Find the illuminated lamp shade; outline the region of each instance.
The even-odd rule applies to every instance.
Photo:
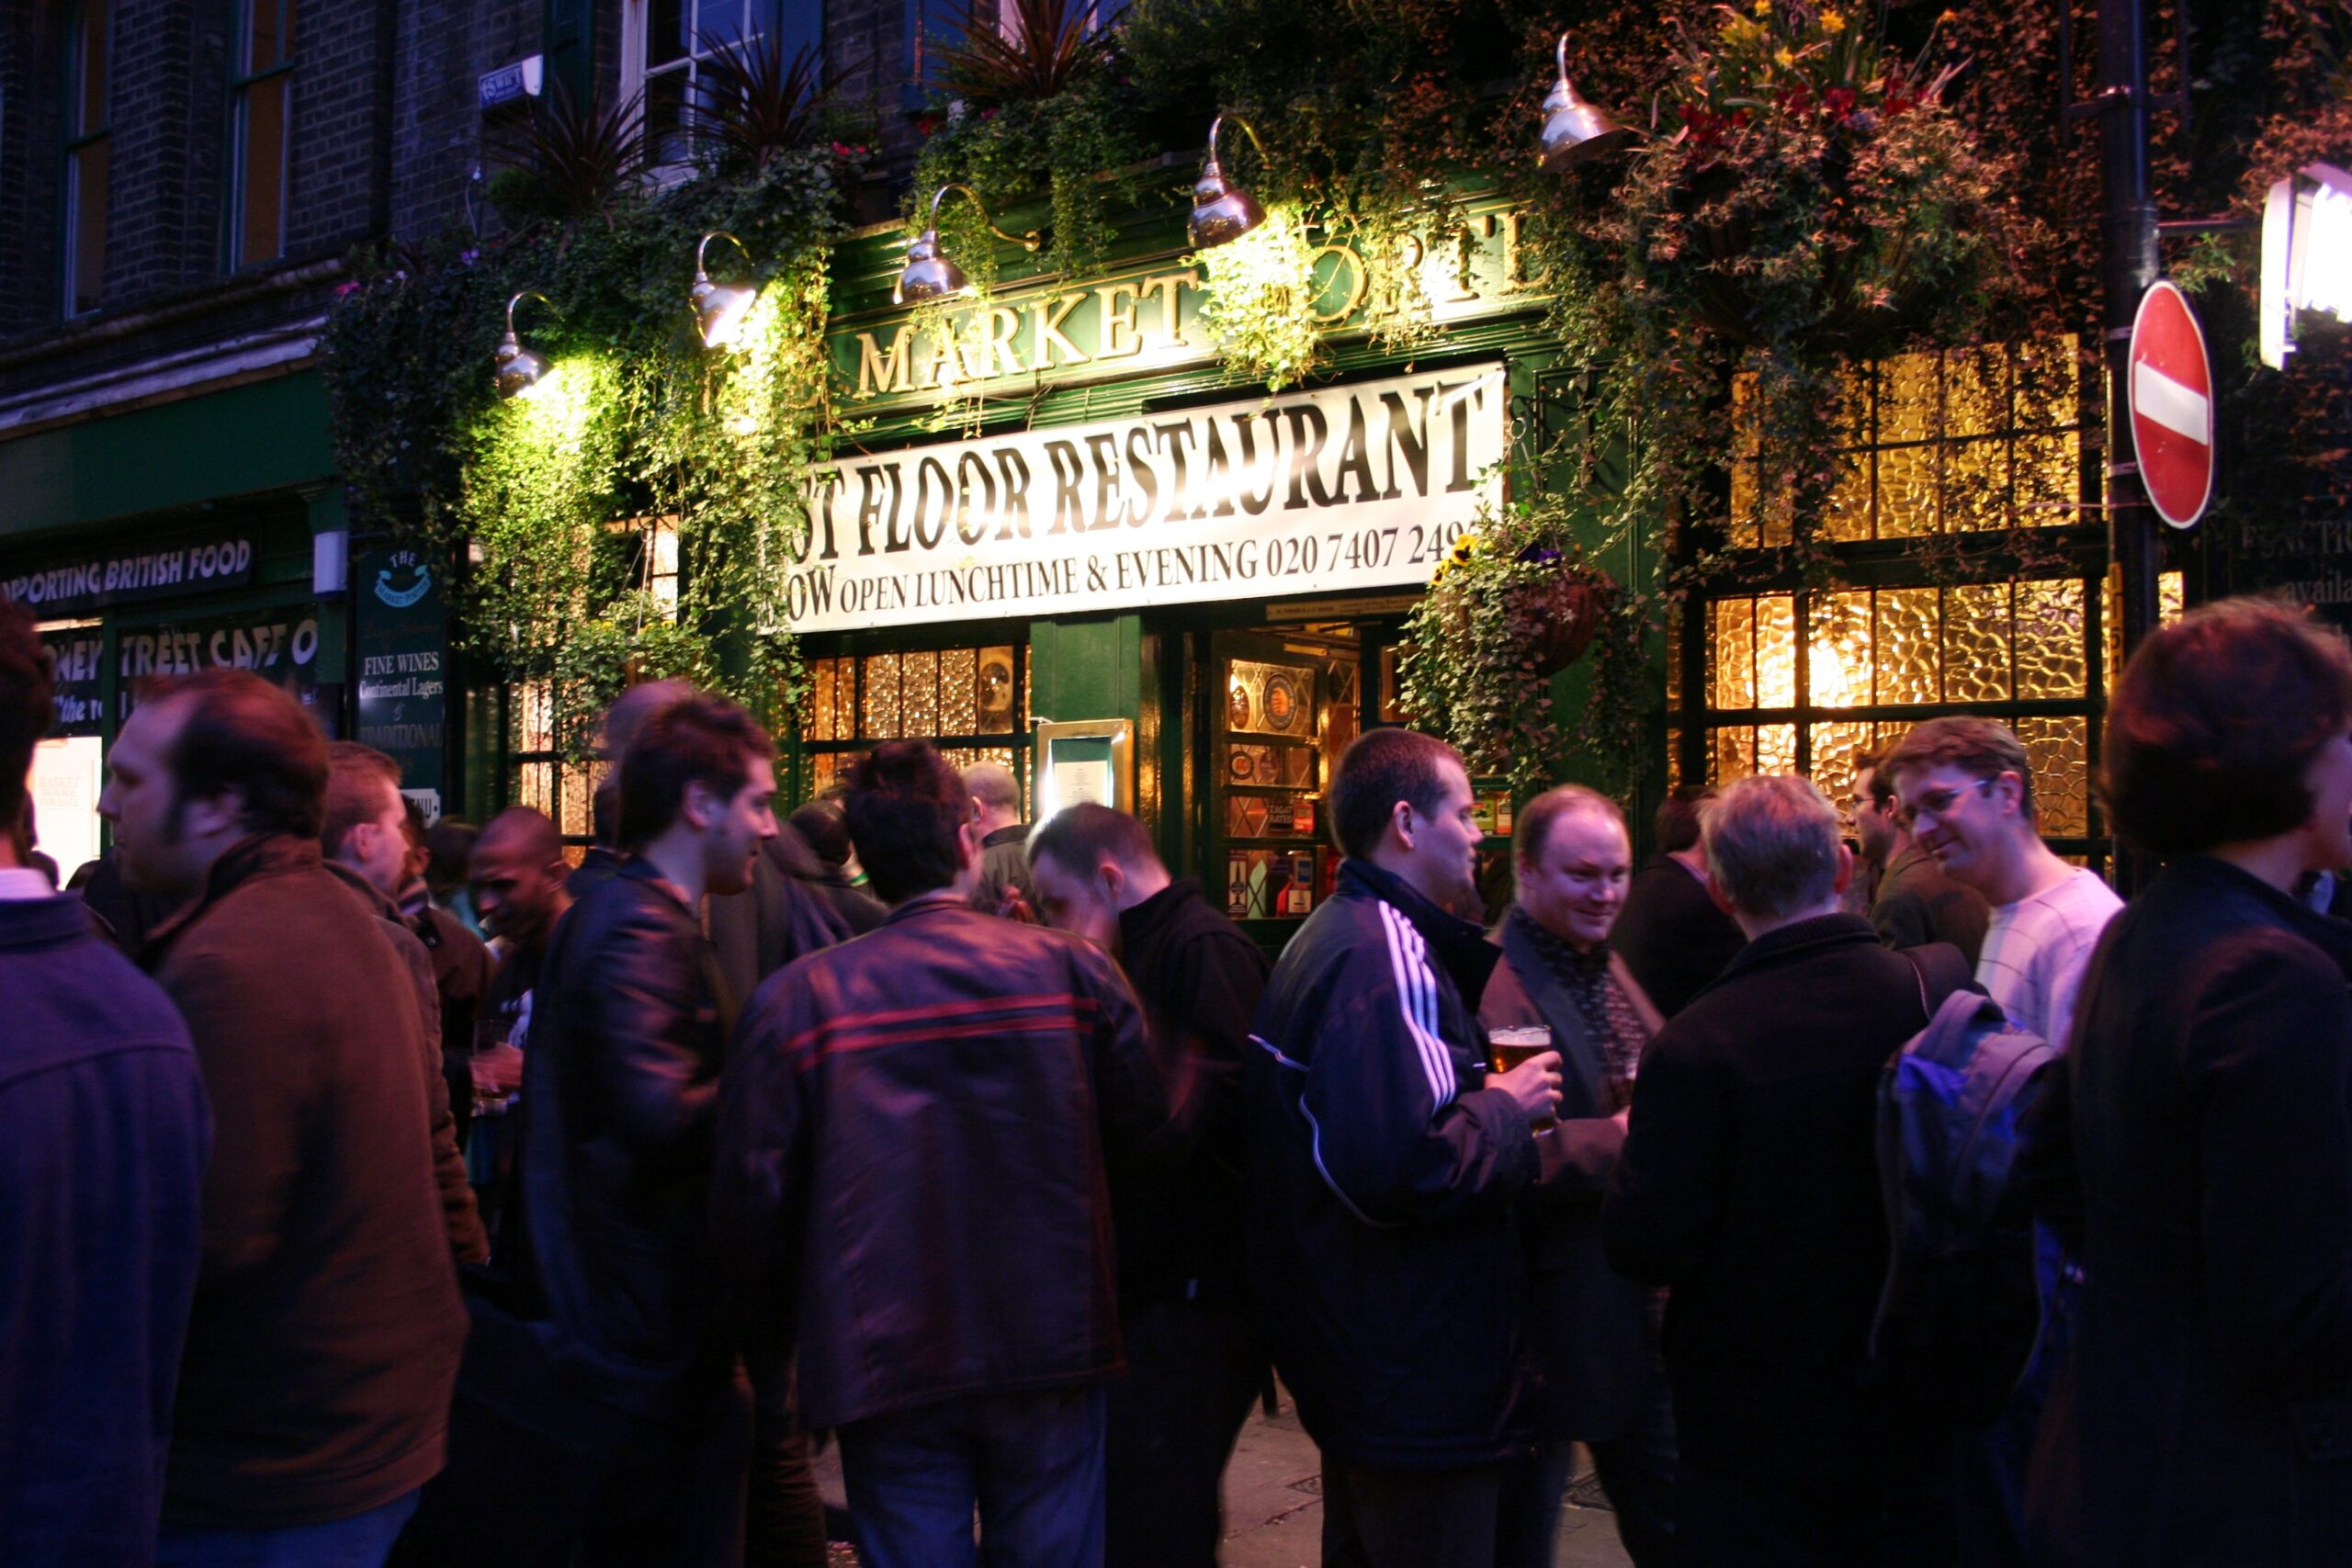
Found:
[[[506,330],[493,355],[494,389],[502,400],[526,394],[545,377],[548,367],[545,358],[521,346],[514,324],[515,308],[526,298],[548,302],[546,295],[528,289],[514,294],[506,309]]]
[[[1006,232],[989,222],[985,206],[968,186],[953,183],[940,186],[931,198],[926,226],[910,245],[893,291],[894,304],[913,304],[944,298],[970,295],[978,292],[962,269],[945,253],[938,233],[937,221],[941,202],[952,192],[961,192],[980,210],[983,221],[996,237],[1021,244],[1028,253],[1036,254],[1042,243],[1040,232],[1033,229],[1019,237]]]
[[[1636,135],[1577,94],[1566,72],[1566,34],[1562,34],[1555,48],[1558,69],[1555,82],[1542,106],[1545,118],[1539,141],[1539,162],[1542,168],[1554,174],[1630,145]]]
[[[706,232],[697,246],[695,271],[688,299],[700,339],[705,348],[730,347],[743,319],[758,297],[756,288],[749,284],[714,284],[705,266],[705,252],[713,239],[724,239],[734,244],[750,263],[750,254],[738,238],[725,231]]]
[[[1264,209],[1248,190],[1227,180],[1222,169],[1218,152],[1218,135],[1227,117],[1242,129],[1263,158],[1263,146],[1253,128],[1239,116],[1219,116],[1212,123],[1206,160],[1194,188],[1188,230],[1193,249],[1206,249],[1230,243],[1259,227],[1265,220]]]

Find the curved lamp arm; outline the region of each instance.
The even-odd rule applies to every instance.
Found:
[[[506,332],[511,336],[514,332],[514,318],[517,307],[525,299],[536,299],[549,305],[551,310],[556,309],[548,296],[535,288],[526,288],[514,295],[505,310]]]
[[[957,182],[951,182],[939,187],[931,198],[926,228],[935,231],[937,227],[937,215],[944,198],[952,192],[962,192],[980,213],[984,224],[997,238],[1020,244],[1030,254],[1039,252],[1042,243],[1040,231],[1031,230],[1021,235],[1010,234],[994,224],[984,203],[969,186]]]
[[[705,258],[707,246],[714,239],[724,239],[734,244],[749,265],[756,267],[756,263],[745,244],[736,236],[727,231],[712,231],[702,236],[696,250],[696,272],[698,276],[707,276]]]
[[[1250,122],[1238,114],[1227,115],[1220,113],[1213,121],[1208,141],[1208,161],[1211,167],[1219,166],[1218,140],[1222,125],[1229,118],[1244,131],[1262,160],[1266,157],[1262,142]]]

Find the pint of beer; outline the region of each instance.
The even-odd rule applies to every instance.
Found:
[[[1497,1029],[1490,1032],[1488,1037],[1494,1070],[1498,1074],[1512,1071],[1533,1057],[1553,1049],[1552,1031],[1546,1024]],[[1555,1118],[1547,1115],[1531,1124],[1536,1132],[1542,1132],[1556,1125]]]

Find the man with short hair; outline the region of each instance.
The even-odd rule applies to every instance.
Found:
[[[1460,757],[1442,742],[1408,729],[1382,728],[1361,734],[1342,755],[1327,799],[1342,861],[1335,888],[1290,940],[1269,981],[1244,1073],[1249,1162],[1248,1256],[1274,1361],[1323,1457],[1323,1561],[1336,1568],[1491,1568],[1504,1462],[1532,1446],[1517,1404],[1526,1275],[1514,1201],[1540,1174],[1533,1122],[1550,1115],[1559,1097],[1558,1055],[1548,1052],[1491,1078],[1475,1009],[1498,955],[1479,926],[1447,910],[1476,903],[1476,804]]]
[[[560,834],[549,818],[530,807],[509,807],[491,818],[473,841],[469,865],[473,905],[488,933],[504,946],[477,1018],[474,1051],[469,1062],[470,1099],[480,1097],[492,1113],[477,1118],[469,1156],[480,1190],[485,1224],[494,1228],[507,1200],[513,1149],[505,1101],[519,1089],[534,998],[555,926],[571,906]]]
[[[1805,779],[1767,775],[1727,784],[1702,818],[1712,895],[1750,939],[1719,981],[1661,1030],[1644,1055],[1629,1126],[1600,1218],[1608,1259],[1625,1277],[1670,1290],[1663,1337],[1679,1443],[1674,1561],[1698,1568],[1759,1568],[1886,1561],[1889,1504],[1902,1493],[1892,1452],[1905,1437],[1876,1414],[1862,1386],[1869,1330],[1886,1268],[1888,1241],[1875,1150],[1878,1089],[1886,1063],[1967,974],[1956,950],[1936,945],[1901,955],[1883,947],[1867,921],[1840,908],[1853,866],[1838,813]]]
[[[616,873],[625,856],[621,840],[620,771],[628,750],[643,721],[667,705],[695,692],[691,682],[673,678],[629,685],[608,704],[602,722],[602,750],[606,771],[591,796],[591,826],[594,841],[569,877],[569,891],[575,901]]]
[[[1172,1100],[1170,1124],[1114,1176],[1111,1190],[1117,1252],[1119,1314],[1129,1374],[1110,1386],[1107,1453],[1107,1561],[1129,1568],[1215,1568],[1222,1528],[1219,1480],[1264,1372],[1265,1357],[1243,1282],[1240,1075],[1251,1020],[1264,987],[1268,961],[1225,913],[1209,904],[1196,878],[1172,878],[1134,817],[1094,803],[1061,810],[1029,840],[1030,866],[1045,924],[1085,938],[1117,959],[1145,1008],[1158,1072]]]
[[[0,1278],[9,1281],[0,1295],[0,1562],[143,1567],[153,1562],[174,1392],[200,1255],[199,1196],[212,1130],[199,1066],[184,1022],[162,990],[99,936],[78,899],[51,893],[44,874],[21,863],[5,827],[25,808],[33,749],[56,721],[51,662],[27,613],[0,597],[0,988],[8,1021],[0,1032]]]
[[[1030,826],[1023,820],[1019,785],[1011,770],[996,762],[978,762],[964,770],[962,777],[978,813],[983,851],[975,897],[977,908],[1028,922],[1036,919],[1036,891],[1031,879],[1025,846]]]
[[[447,1232],[435,1202],[424,1042],[413,983],[378,919],[322,868],[318,842],[328,771],[325,739],[293,697],[250,671],[218,668],[147,687],[110,750],[100,813],[113,822],[125,874],[137,885],[189,901],[153,934],[143,962],[186,1017],[213,1108],[218,1137],[203,1186],[203,1252],[175,1404],[161,1536],[164,1562],[379,1562],[443,1457],[449,1393],[465,1330]]]
[[[1992,907],[1974,976],[2015,1024],[2040,1035],[2060,1052],[2068,1049],[2081,980],[2098,939],[2122,903],[2095,873],[2069,865],[2052,852],[2039,833],[2031,761],[2016,734],[2002,725],[1970,715],[1932,719],[1916,727],[1880,765],[1894,785],[1916,843],[1933,856],[1950,879],[1974,889]]]
[[[1979,958],[1990,913],[1983,895],[1945,874],[1932,855],[1919,846],[1902,819],[1894,780],[1876,758],[1866,754],[1857,760],[1849,807],[1862,859],[1878,869],[1878,880],[1868,915],[1886,945],[1900,950],[1939,942],[1957,946],[1973,968]]]
[[[1080,1568],[1103,1562],[1103,1386],[1121,1369],[1105,1167],[1155,1131],[1165,1115],[1139,1007],[1105,953],[1063,932],[1000,920],[971,907],[982,837],[967,784],[926,741],[883,741],[854,764],[846,807],[849,830],[876,893],[893,907],[882,928],[791,964],[763,986],[735,1044],[721,1098],[719,1213],[721,1252],[737,1267],[755,1382],[775,1378],[797,1351],[799,1409],[808,1427],[836,1429],[859,1559],[870,1568],[916,1568],[972,1560],[975,1507],[985,1557],[1040,1568]]]
[[[1714,792],[1706,786],[1682,785],[1668,794],[1653,818],[1658,851],[1633,877],[1611,933],[1612,945],[1663,1018],[1673,1018],[1721,974],[1746,942],[1737,926],[1720,910],[1706,890],[1707,873],[1700,844],[1699,812]]]
[[[438,942],[446,939],[456,959],[465,957],[461,943],[470,942],[486,971],[487,953],[449,917],[447,929],[413,921],[400,913],[391,893],[407,866],[403,798],[398,791],[399,765],[387,754],[353,741],[333,741],[328,745],[329,776],[320,842],[326,868],[374,913],[409,974],[419,1010],[437,1187],[454,1255],[460,1263],[485,1263],[490,1258],[488,1244],[461,1151],[464,1118],[469,1115],[471,1097],[465,1066],[476,998],[485,978],[471,964],[452,970],[451,987],[462,995],[454,1006],[436,975],[436,953],[426,944],[425,931]],[[452,1043],[450,1030],[460,1025],[469,1032],[461,1043]]]
[[[1541,794],[1519,810],[1513,841],[1514,903],[1491,938],[1503,953],[1479,1005],[1480,1021],[1488,1029],[1544,1027],[1560,1057],[1563,1089],[1557,1125],[1538,1135],[1548,1157],[1544,1179],[1525,1197],[1523,1223],[1532,1271],[1528,1334],[1538,1379],[1532,1401],[1540,1451],[1513,1471],[1504,1488],[1498,1568],[1550,1568],[1577,1443],[1589,1446],[1621,1540],[1638,1568],[1658,1568],[1671,1556],[1674,1445],[1671,1410],[1653,1327],[1654,1292],[1623,1280],[1606,1264],[1597,1214],[1625,1134],[1625,1105],[1642,1051],[1662,1022],[1609,940],[1632,876],[1630,840],[1617,804],[1590,789],[1568,784]]]
[[[772,744],[765,731],[732,702],[696,693],[670,701],[643,720],[620,769],[620,868],[578,900],[555,928],[540,975],[525,1058],[515,1197],[500,1238],[504,1300],[478,1299],[452,1421],[450,1462],[400,1543],[401,1562],[506,1564],[576,1550],[582,1562],[722,1563],[740,1555],[748,1432],[731,1391],[732,1354],[709,1292],[711,1142],[724,1041],[732,1010],[699,920],[703,896],[743,888],[762,842],[774,833]]]

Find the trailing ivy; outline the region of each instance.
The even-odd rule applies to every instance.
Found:
[[[626,189],[601,211],[569,224],[532,223],[494,240],[360,256],[326,331],[325,356],[334,436],[356,526],[425,540],[451,559],[469,546],[475,562],[461,581],[458,625],[505,680],[548,686],[557,746],[575,757],[586,752],[596,710],[629,677],[687,673],[775,713],[798,698],[797,665],[774,594],[780,559],[805,536],[804,475],[826,453],[832,423],[823,345],[827,251],[842,229],[841,181],[859,154],[838,146],[777,152],[748,173]],[[709,249],[712,276],[760,288],[732,351],[703,349],[685,305],[696,243],[711,229],[740,235],[752,259],[719,241]],[[490,358],[510,295],[528,288],[548,297],[518,308],[517,335],[552,367],[534,391],[502,403],[491,387]],[[676,608],[653,597],[657,536],[676,538]]]

